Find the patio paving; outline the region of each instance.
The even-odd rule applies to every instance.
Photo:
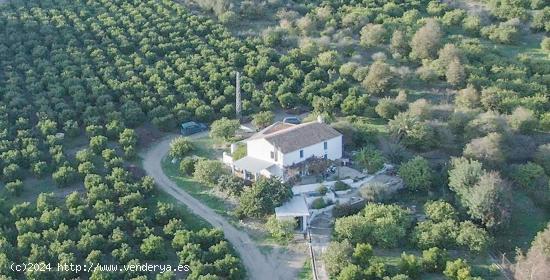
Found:
[[[341,179],[350,178],[352,179],[364,177],[365,175],[361,172],[355,169],[351,168],[347,166],[338,166],[337,168],[336,175],[340,175],[339,176]]]

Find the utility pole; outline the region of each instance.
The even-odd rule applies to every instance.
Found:
[[[236,111],[236,116],[237,120],[241,121],[242,113],[241,114],[242,108],[241,96],[240,85],[240,74],[237,70],[236,75],[236,107],[235,105]]]

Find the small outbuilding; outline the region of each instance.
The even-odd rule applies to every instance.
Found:
[[[275,208],[275,212],[277,219],[295,219],[298,224],[297,228],[301,230],[302,232],[306,232],[308,226],[310,213],[305,198],[301,195],[293,196],[290,201],[287,202],[281,206]]]
[[[238,160],[233,163],[233,173],[241,177],[246,180],[250,180],[253,181],[257,180],[259,176],[271,177],[273,175],[270,171],[275,165],[271,162],[256,158],[254,157],[246,156]]]

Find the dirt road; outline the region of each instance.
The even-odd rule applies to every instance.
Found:
[[[147,174],[155,179],[157,186],[184,204],[193,212],[207,221],[215,227],[222,229],[226,238],[233,246],[239,254],[248,273],[249,278],[254,280],[259,279],[289,280],[295,278],[295,269],[288,267],[288,262],[282,262],[274,258],[263,255],[254,242],[245,232],[239,230],[232,225],[224,218],[181,189],[171,180],[166,176],[162,170],[161,163],[162,158],[168,153],[170,141],[176,136],[172,135],[167,137],[152,145],[150,149],[146,151],[142,154],[143,160],[143,166]],[[198,138],[203,137],[206,133],[202,133],[191,136],[191,138]]]

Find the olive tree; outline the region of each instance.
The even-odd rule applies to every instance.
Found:
[[[210,136],[215,139],[226,141],[230,140],[235,134],[237,130],[240,126],[239,120],[234,120],[228,119],[224,117],[224,118],[214,121],[211,126],[210,132]]]
[[[414,158],[401,165],[398,172],[399,175],[403,180],[406,186],[411,190],[427,190],[431,186],[433,178],[433,172],[429,165],[427,160],[419,156]]]
[[[210,160],[204,159],[198,161],[195,165],[193,176],[194,179],[209,186],[215,186],[221,176],[227,173],[226,169],[220,161],[216,160]]]
[[[180,136],[172,140],[170,144],[169,155],[170,157],[178,159],[184,158],[190,152],[194,149],[193,144],[189,138]]]

